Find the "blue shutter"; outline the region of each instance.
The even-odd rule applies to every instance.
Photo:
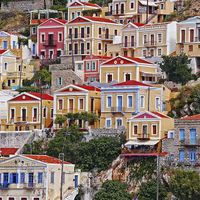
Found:
[[[165,111],[166,109],[166,104],[167,103],[163,102],[162,111]]]
[[[130,96],[128,97],[129,101],[128,104],[129,102],[129,107],[132,107],[132,96]]]
[[[13,49],[15,49],[15,41],[13,41]]]
[[[111,107],[111,97],[108,97],[107,101],[108,99],[108,107]]]
[[[196,145],[196,129],[190,129],[190,144],[195,145]]]
[[[185,130],[184,129],[180,129],[180,140],[185,140]]]
[[[173,136],[173,132],[170,133],[170,138],[175,138]]]
[[[10,173],[10,183],[14,182],[13,181],[13,175],[14,174]]]
[[[1,182],[1,172],[0,174],[0,184]]]
[[[21,43],[18,43],[18,49],[20,49],[21,45]]]
[[[35,44],[33,44],[33,54],[35,54]]]
[[[18,173],[16,173],[16,183],[18,183]]]
[[[7,41],[5,41],[3,42],[4,46],[4,49],[7,49]]]
[[[42,172],[38,172],[38,183],[42,183],[43,173]]]
[[[181,150],[179,152],[179,160],[180,162],[184,162],[184,152],[185,151]]]
[[[110,127],[110,120],[107,120],[107,127]]]

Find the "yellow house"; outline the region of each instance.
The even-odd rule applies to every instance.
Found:
[[[56,200],[60,199],[61,175],[62,172],[61,167],[62,160],[57,159],[46,155],[16,155],[9,158],[0,161],[0,192],[0,199],[5,200],[46,200]],[[69,190],[77,187],[81,182],[81,173],[79,172],[76,173],[74,170],[75,165],[64,161],[63,164],[62,187],[62,196],[66,196]]]
[[[27,130],[40,129],[40,126],[42,122],[42,128],[51,128],[53,124],[53,97],[47,94],[42,94],[42,108],[41,105],[41,93],[36,93],[24,92],[9,100],[8,103],[8,114],[7,123],[4,123],[4,131],[23,131]],[[42,110],[42,117],[41,114],[41,108]]]
[[[146,24],[131,23],[130,21],[130,23],[124,26],[121,31],[121,43],[108,45],[108,56],[117,55],[127,56],[132,57],[144,57],[142,58],[151,57],[161,57],[161,55],[168,55],[172,53],[176,50],[176,22],[168,22],[162,23],[150,24],[144,25]]]
[[[76,18],[67,23],[66,50],[66,55],[77,55],[86,56],[91,54],[96,55],[103,55],[107,53],[107,45],[113,43],[113,40],[115,36],[119,36],[122,25],[115,22],[109,19],[102,18],[98,17],[80,16]]]
[[[54,121],[56,117],[56,116],[65,115],[69,113],[79,113],[83,112],[94,113],[99,117],[101,108],[101,90],[93,86],[77,85],[72,85],[72,84],[58,90],[54,92]],[[87,128],[88,124],[83,122],[80,118],[75,122],[83,129]],[[99,122],[95,122],[93,125],[93,123],[89,124],[91,128],[95,128],[99,127]],[[58,125],[54,124],[54,128],[62,128],[62,125]],[[66,123],[70,126],[72,122],[69,118]]]
[[[126,126],[129,118],[130,118],[137,113],[143,112],[147,110],[151,111],[162,112],[168,108],[170,111],[170,107],[166,105],[166,99],[164,98],[168,92],[165,87],[158,86],[154,85],[148,85],[144,83],[132,80],[121,83],[115,84],[109,86],[101,87],[101,128],[119,128],[122,126]]]
[[[161,148],[162,138],[168,137],[167,136],[165,132],[169,130],[174,129],[174,119],[171,118],[159,112],[156,112],[144,111],[130,118],[129,119],[127,125],[127,142],[124,149],[122,149],[122,155],[126,156],[126,154],[133,156],[155,155],[157,155],[161,153]]]
[[[199,25],[198,25],[200,21],[200,17],[198,16],[191,18],[181,22],[177,23],[177,39],[176,50],[176,54],[185,54],[190,57],[191,61],[191,66],[193,70],[193,73],[195,73],[200,70],[200,56],[199,58],[200,52],[200,29]]]
[[[92,14],[92,17],[94,13],[96,15],[94,16],[101,17],[105,17],[103,16],[102,15],[102,11],[101,7],[96,4],[80,1],[76,1],[72,3],[70,3],[72,4],[68,6],[68,21],[70,21],[76,18],[77,17],[85,15]],[[105,13],[104,11],[103,13]],[[94,12],[91,12],[92,11]]]
[[[151,84],[156,82],[160,76],[157,72],[156,65],[143,59],[132,57],[128,57],[118,56],[116,57],[111,59],[105,62],[100,65],[100,82],[103,83],[108,83],[112,81],[116,81],[121,82],[132,80],[140,81],[143,83]]]

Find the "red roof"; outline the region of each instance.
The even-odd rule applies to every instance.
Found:
[[[142,23],[131,23],[139,27],[144,26],[146,24]]]
[[[62,162],[62,161],[56,158],[51,157],[46,155],[23,155],[23,156],[36,160],[46,163],[59,164],[61,164]],[[62,163],[67,164],[71,164],[71,163],[63,161],[65,162]]]
[[[125,82],[119,83],[112,85],[113,86],[120,86],[121,84],[121,86],[125,85],[129,85],[142,86],[153,87],[151,86],[138,81],[132,80],[128,81]]]
[[[15,155],[15,154],[19,148],[0,148],[1,153],[0,154],[6,156],[11,155]]]
[[[134,61],[140,63],[152,64],[154,64],[143,59],[134,57],[124,57],[126,58]]]
[[[168,116],[158,112],[154,112],[152,111],[150,112],[162,118],[166,118],[170,119],[170,117],[168,117]]]
[[[31,20],[31,24],[38,24],[40,20],[41,24],[42,23],[48,20],[49,19],[33,19],[35,20]]]
[[[190,117],[181,118],[181,120],[195,120],[193,119],[197,120],[200,119],[200,114],[196,114],[198,115],[188,116]]]
[[[0,54],[2,54],[8,50],[0,50]]]
[[[170,22],[161,22],[163,23],[151,24],[147,24],[144,26],[152,26],[165,25],[172,23]]]
[[[83,59],[83,60],[94,59],[99,59],[102,60],[100,59],[107,60],[112,59],[112,57],[106,56],[92,55],[93,54],[90,55]],[[91,58],[91,56],[92,56],[92,57]]]
[[[96,17],[84,16],[84,18],[94,21],[103,22],[111,23],[118,24],[118,23],[112,20],[104,18],[98,17]]]
[[[68,22],[65,20],[55,18],[54,20],[55,20],[64,24],[66,24]]]
[[[77,85],[74,86],[80,87],[89,91],[97,91],[101,92],[101,90],[100,89],[93,86]]]
[[[53,97],[45,93],[42,94],[42,99],[45,100],[53,100]],[[30,94],[35,96],[39,98],[41,98],[41,93],[34,93],[30,92],[27,94]]]
[[[14,35],[26,38],[26,36],[16,33],[9,32],[5,32],[11,35]]]
[[[96,7],[101,8],[101,7],[96,4],[83,2],[79,1],[80,3],[86,6]]]

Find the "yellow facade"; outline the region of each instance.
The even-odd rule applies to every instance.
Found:
[[[79,113],[83,112],[94,113],[99,117],[100,116],[101,104],[101,93],[99,89],[92,86],[71,85],[70,85],[54,92],[54,121],[56,117],[56,116],[65,115],[69,113]],[[82,121],[78,120],[77,119],[75,123],[76,123],[83,129],[87,128],[87,125]],[[95,122],[94,124],[90,124],[88,125],[92,127],[90,128],[98,128],[99,126],[99,122]],[[72,122],[68,119],[64,124],[64,126],[69,125],[70,127],[71,123]],[[53,127],[58,128],[62,128],[58,125]]]
[[[90,17],[84,16],[86,17],[80,17],[71,22],[70,21],[67,25],[66,55],[72,55],[72,49],[73,47],[73,54],[76,55],[91,55],[89,54],[98,55],[105,55],[107,51],[107,45],[112,43],[115,35],[118,36],[120,35],[120,31],[122,26],[121,24],[104,22],[103,18],[96,18]],[[71,41],[70,34],[72,34],[72,41],[73,45],[72,48],[70,47],[71,45]],[[99,19],[103,19],[99,21],[98,22]],[[101,31],[98,30],[101,29]],[[79,22],[80,19],[80,24]]]

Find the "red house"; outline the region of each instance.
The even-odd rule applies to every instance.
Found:
[[[101,56],[91,55],[93,54],[90,55],[83,59],[84,71],[84,81],[86,82],[101,81],[99,80],[100,70],[100,64],[112,58],[113,57]]]
[[[45,59],[52,58],[50,59],[56,58],[60,56],[64,45],[65,45],[66,27],[66,25],[64,25],[68,22],[66,20],[56,19],[51,18],[49,19],[40,25],[38,27],[37,33],[38,32],[37,36],[38,46],[37,51],[38,49],[37,55],[38,55],[42,58],[47,58]]]

